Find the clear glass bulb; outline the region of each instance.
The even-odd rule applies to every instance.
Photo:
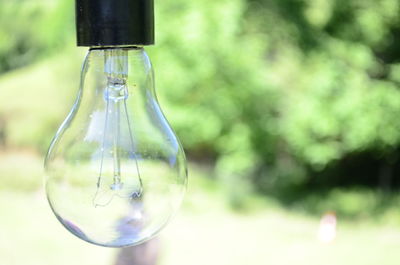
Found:
[[[51,207],[60,222],[73,234],[86,241],[94,244],[111,247],[119,247],[139,244],[157,234],[179,207],[186,189],[187,175],[185,156],[179,141],[162,113],[155,94],[153,72],[150,60],[143,48],[133,47],[131,48],[90,49],[83,65],[80,88],[77,99],[70,113],[59,129],[49,149],[45,162],[47,196]]]

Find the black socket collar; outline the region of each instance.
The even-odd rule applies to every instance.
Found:
[[[141,45],[149,45],[154,44],[154,7],[153,0],[76,0],[76,19],[77,41],[77,46],[87,46],[91,47],[108,46]]]

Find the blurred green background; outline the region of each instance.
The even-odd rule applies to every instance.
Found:
[[[161,236],[161,252],[158,265],[208,264],[213,265],[265,264],[352,265],[399,265],[400,222],[400,1],[394,0],[184,0],[165,1],[156,0],[156,45],[148,48],[156,73],[157,92],[163,110],[182,141],[189,160],[189,188],[182,211]],[[42,188],[42,159],[53,136],[72,105],[78,88],[80,68],[86,49],[75,47],[74,14],[74,0],[0,0],[0,264],[9,265],[64,264],[107,265],[114,264],[118,251],[91,246],[76,239],[59,225],[48,207]],[[336,236],[328,245],[317,238],[326,212],[335,213],[337,219]]]

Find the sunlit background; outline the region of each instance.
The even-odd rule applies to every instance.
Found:
[[[400,97],[400,1],[393,0],[156,0],[156,45],[148,48],[156,73],[156,86],[160,104],[183,143],[189,162],[189,183],[187,196],[179,214],[157,240],[135,249],[116,250],[93,246],[74,237],[59,224],[48,206],[43,190],[42,169],[43,157],[56,130],[72,106],[78,87],[80,68],[87,48],[76,48],[74,25],[74,0],[0,0],[0,264],[5,265],[145,265],[295,265],[398,265],[400,258]]]

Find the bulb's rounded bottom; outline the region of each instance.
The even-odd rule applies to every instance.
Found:
[[[95,185],[89,185],[77,184],[60,180],[56,178],[52,178],[47,181],[46,190],[49,203],[53,212],[64,227],[77,237],[85,241],[96,245],[108,247],[124,247],[137,245],[142,243],[157,235],[160,230],[165,226],[180,206],[185,188],[185,186],[172,184],[158,188],[145,186],[145,191],[141,195],[136,197],[128,196],[115,196],[107,197],[107,203],[100,205],[94,205],[93,202],[97,191]],[[133,185],[132,191],[136,191]]]
[[[133,234],[127,233],[129,234],[122,234],[114,239],[110,241],[99,241],[95,239],[91,238],[84,233],[77,225],[70,221],[62,218],[56,214],[57,219],[59,220],[64,227],[74,235],[83,240],[89,243],[100,246],[106,247],[117,248],[133,246],[138,245],[154,237],[162,227],[161,227],[156,231],[152,234],[145,236],[141,235],[141,236]]]

